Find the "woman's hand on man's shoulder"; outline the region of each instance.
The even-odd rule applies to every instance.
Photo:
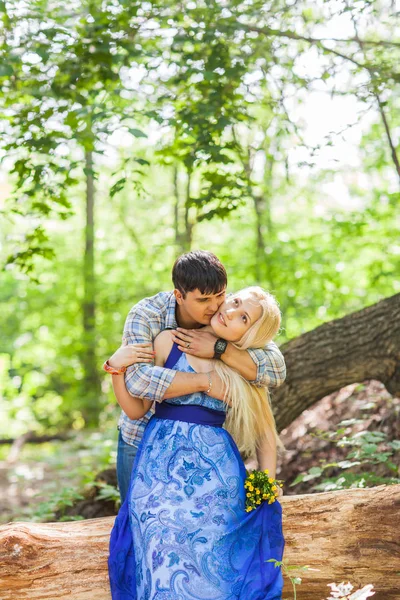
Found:
[[[110,358],[108,362],[111,367],[118,369],[138,363],[149,363],[153,362],[155,354],[151,343],[136,343],[127,345],[125,341]]]

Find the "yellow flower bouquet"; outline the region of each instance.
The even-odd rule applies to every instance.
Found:
[[[279,487],[282,487],[283,482],[270,477],[268,469],[262,471],[255,470],[247,476],[244,485],[246,492],[246,512],[250,512],[258,507],[263,502],[268,502],[269,505],[275,502],[279,494]]]

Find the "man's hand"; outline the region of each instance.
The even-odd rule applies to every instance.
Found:
[[[213,358],[214,354],[214,345],[218,338],[214,335],[208,332],[202,332],[202,330],[178,328],[176,330],[172,330],[172,336],[175,343],[177,343],[179,348],[182,352],[203,358]]]

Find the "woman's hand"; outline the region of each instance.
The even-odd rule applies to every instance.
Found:
[[[114,353],[108,361],[108,364],[112,367],[118,369],[138,363],[148,363],[153,362],[155,355],[152,344],[150,343],[139,343],[126,345],[126,342]]]

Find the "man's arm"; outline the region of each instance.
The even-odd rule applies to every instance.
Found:
[[[162,400],[201,391],[206,391],[209,386],[208,376],[204,373],[189,373],[179,372],[157,366],[149,366],[143,363],[137,363],[128,368],[125,374],[125,382],[128,392],[133,396],[144,400],[161,402]],[[153,343],[153,333],[150,328],[145,311],[140,307],[134,307],[128,315],[125,325],[123,336],[127,344],[148,342]],[[214,389],[217,393],[216,397],[223,400],[223,392],[214,375]]]
[[[257,376],[253,381],[249,380],[250,382],[260,387],[276,388],[284,383],[286,376],[286,367],[283,355],[276,344],[274,342],[270,342],[262,349],[248,349],[247,351],[257,367]]]
[[[221,358],[223,362],[237,371],[247,380],[251,383],[261,387],[275,388],[280,386],[284,381],[286,377],[286,368],[283,356],[275,342],[271,342],[262,349],[255,349],[241,350],[237,348],[230,342]],[[173,333],[173,338],[175,342],[179,344],[179,348],[185,353],[204,358],[212,358],[214,355],[214,346],[217,339],[216,336],[209,332],[196,330],[189,330],[181,328],[177,328]],[[186,343],[190,344],[189,348]]]
[[[286,375],[286,368],[283,356],[275,342],[271,342],[262,349],[255,349],[241,350],[229,343],[221,358],[224,363],[238,371],[246,380],[260,387],[277,388],[285,381]]]
[[[161,367],[153,366],[149,366],[143,363],[138,363],[128,368],[125,374],[125,384],[128,391],[132,396],[151,401],[158,401],[183,395],[207,390],[209,386],[209,382],[207,374],[203,373],[193,373],[179,372]],[[147,341],[149,340],[133,338],[124,336],[128,343],[134,343]]]
[[[246,350],[241,350],[237,348],[232,344],[228,343],[227,347],[221,358],[224,363],[238,371],[240,375],[250,382],[256,380],[257,376],[257,366],[250,355]]]
[[[151,343],[145,348],[143,343],[139,346],[133,344],[121,346],[112,356],[108,361],[109,365],[119,370],[133,364],[144,365],[154,361],[156,366],[163,367],[172,348],[172,344],[171,337],[167,331],[163,331],[154,341],[154,348],[155,352],[153,353]],[[128,417],[132,420],[138,420],[145,416],[152,407],[153,402],[136,396],[132,396],[127,390],[124,380],[119,374],[112,374],[112,382],[115,395],[120,406]],[[179,384],[182,383],[185,387],[185,391],[190,385],[190,380],[189,382],[182,378],[182,382],[175,383],[175,380],[168,389],[166,395],[179,393]],[[194,377],[194,383],[197,388],[199,384],[205,386],[205,380],[210,381],[208,376],[204,373],[205,377]]]

